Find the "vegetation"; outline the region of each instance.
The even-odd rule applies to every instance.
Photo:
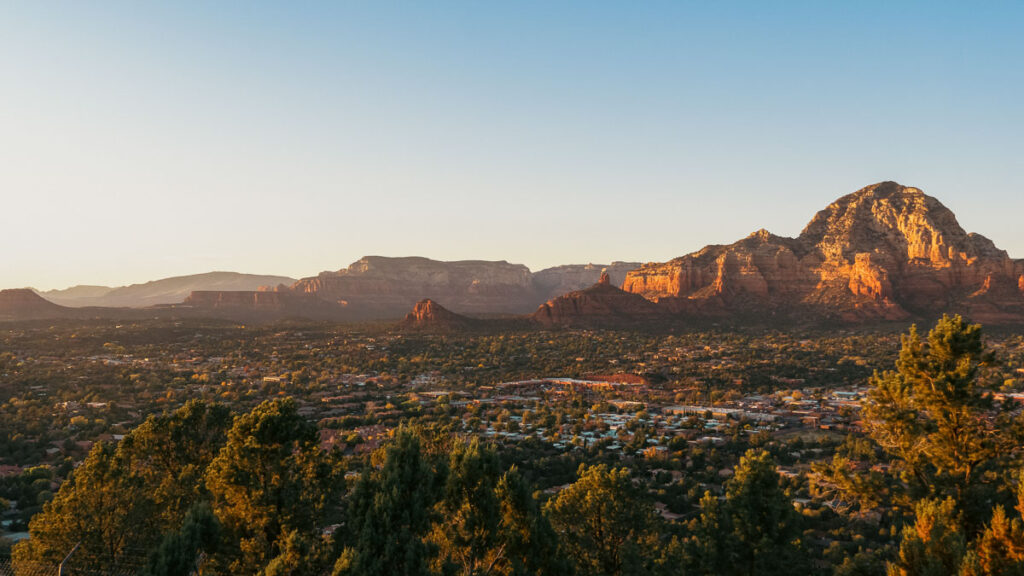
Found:
[[[899,339],[892,335],[677,334],[673,335],[585,332],[434,337],[304,326],[246,329],[226,325],[142,327],[129,338],[111,339],[110,327],[29,327],[7,333],[10,352],[0,357],[3,427],[0,463],[14,470],[0,478],[6,530],[30,532],[11,552],[17,570],[58,563],[77,545],[71,568],[161,576],[192,573],[254,575],[589,575],[954,574],[969,575],[1024,574],[1024,525],[1019,452],[1023,429],[1016,397],[1024,340],[1006,333],[986,341],[979,326],[946,316],[922,339],[913,328]],[[499,382],[556,374],[582,377],[615,371],[642,378],[643,384],[566,388],[500,388]],[[831,389],[866,387],[862,401],[830,400]],[[708,413],[674,413],[675,403],[703,404]],[[722,406],[745,406],[734,416],[710,414]],[[751,409],[774,410],[774,420],[756,420]]]

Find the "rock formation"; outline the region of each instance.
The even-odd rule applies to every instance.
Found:
[[[732,245],[710,247],[662,264],[647,264],[627,274],[623,288],[675,311],[730,314],[755,313],[771,316],[827,317],[849,321],[876,320],[901,320],[912,316],[929,317],[946,311],[963,313],[980,322],[1024,322],[1024,301],[1021,297],[1022,261],[1015,261],[983,236],[965,233],[947,207],[920,190],[885,181],[843,197],[817,214],[796,239],[778,237],[762,230]]]
[[[478,322],[474,319],[453,313],[431,299],[425,299],[416,303],[412,311],[407,314],[400,326],[405,329],[446,332],[470,328]]]

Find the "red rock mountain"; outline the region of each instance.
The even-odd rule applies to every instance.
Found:
[[[572,292],[553,299],[542,305],[529,318],[543,325],[583,325],[608,324],[654,320],[663,314],[658,305],[639,295],[626,292],[612,285],[609,274],[603,272],[598,283],[586,289]]]
[[[468,328],[475,324],[476,320],[468,317],[453,313],[431,299],[425,299],[416,303],[413,310],[409,312],[401,324],[401,328],[434,331],[443,331],[456,330]]]
[[[817,214],[796,239],[776,236],[762,230],[729,246],[711,246],[665,263],[645,265],[628,273],[622,288],[659,304],[663,310],[711,315],[753,314],[775,316],[831,318],[849,321],[906,319],[911,316],[931,316],[948,311],[963,313],[980,322],[1024,323],[1024,261],[1013,260],[984,236],[964,232],[949,209],[920,190],[885,181],[844,196]]]

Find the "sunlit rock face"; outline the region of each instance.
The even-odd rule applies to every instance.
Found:
[[[823,314],[845,320],[900,320],[912,315],[931,316],[948,310],[965,313],[980,321],[1017,322],[1024,320],[1024,282],[1020,261],[1014,261],[985,237],[963,231],[950,209],[918,189],[884,181],[843,197],[817,213],[797,239],[779,237],[762,230],[729,246],[712,246],[665,263],[647,264],[627,274],[622,288],[656,302],[674,303],[675,308],[715,308],[725,311],[757,311],[796,314]]]

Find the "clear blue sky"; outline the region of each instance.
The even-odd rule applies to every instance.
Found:
[[[301,276],[340,268],[366,254],[507,260],[538,268],[564,263],[667,260],[712,243],[729,243],[760,227],[791,237],[833,199],[875,181],[894,180],[923,189],[953,209],[966,229],[986,234],[1014,257],[1024,257],[1024,7],[1021,2],[288,2],[31,2],[4,2],[0,11],[0,286],[62,287],[80,283],[116,285],[213,269]]]

